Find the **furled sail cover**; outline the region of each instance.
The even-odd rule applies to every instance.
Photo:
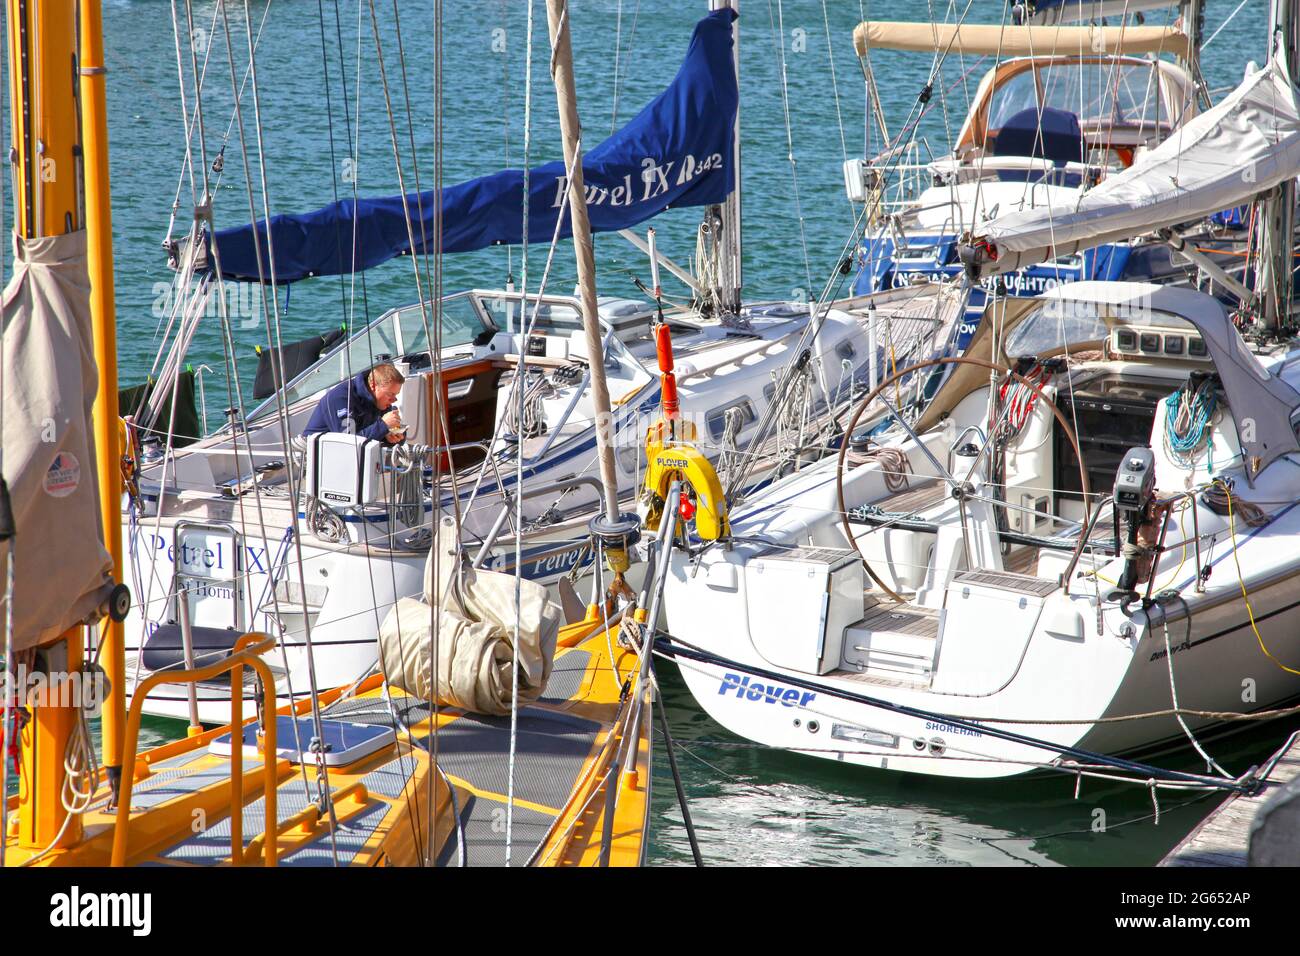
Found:
[[[541,697],[551,673],[562,616],[560,608],[548,600],[544,586],[506,574],[461,567],[458,538],[450,521],[444,522],[426,565],[424,601],[404,597],[385,617],[379,635],[380,663],[388,683],[418,698],[429,699],[431,692],[439,703],[476,713],[499,716],[511,713],[514,661],[518,657],[518,698],[522,706]],[[516,640],[515,585],[521,592]],[[435,614],[437,640],[433,640]]]
[[[1084,26],[1078,27],[864,21],[855,28],[853,39],[858,56],[866,56],[870,48],[996,56],[1001,59],[1016,56],[1086,56],[1152,53],[1187,57],[1190,46],[1188,36],[1173,27],[1153,26]]]
[[[1042,207],[998,217],[977,230],[975,247],[962,250],[964,261],[981,276],[1010,271],[1106,243],[1120,241],[1201,218],[1236,205],[1300,173],[1300,101],[1280,58],[1251,74],[1218,105],[1192,119],[1122,173],[1109,177],[1068,207]],[[986,242],[993,251],[983,251]]]
[[[592,231],[612,231],[631,227],[668,208],[719,203],[733,190],[733,134],[738,94],[732,58],[731,9],[712,12],[697,24],[685,61],[671,84],[622,129],[583,155],[583,174]],[[406,218],[408,210],[417,253],[434,250],[436,205],[432,190],[424,193],[341,201],[309,213],[273,216],[271,226],[277,282],[289,283],[313,276],[342,274],[367,269],[411,251]],[[513,168],[442,189],[443,252],[453,253],[522,242],[523,171]],[[265,220],[215,233],[214,241],[223,277],[240,281],[270,281]],[[550,243],[565,190],[565,163],[557,161],[531,169],[529,181],[529,242]],[[560,237],[572,235],[567,214],[560,224]],[[263,262],[260,268],[254,230]]]
[[[0,558],[0,581],[4,581],[11,549],[14,556],[14,648],[20,650],[46,643],[96,612],[111,587],[111,561],[101,539],[94,447],[88,435],[97,382],[91,330],[85,232],[29,240],[15,239],[15,272],[3,295],[3,468],[10,493],[16,532]],[[0,605],[0,629],[10,609]]]

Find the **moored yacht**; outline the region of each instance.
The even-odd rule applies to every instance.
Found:
[[[864,441],[751,498],[731,516],[731,540],[676,559],[666,594],[669,634],[685,680],[700,705],[728,729],[760,743],[865,766],[945,776],[996,777],[1182,743],[1228,716],[1275,708],[1300,696],[1300,644],[1287,612],[1300,604],[1300,570],[1292,544],[1300,533],[1300,448],[1292,419],[1300,405],[1300,373],[1286,344],[1248,347],[1223,305],[1204,293],[1149,284],[1080,282],[996,306],[998,323],[986,322],[926,412],[876,444]]]

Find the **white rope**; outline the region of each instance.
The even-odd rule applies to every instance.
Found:
[[[1176,718],[1185,735],[1194,748],[1206,762],[1207,767],[1211,767],[1223,777],[1231,779],[1231,775],[1226,772],[1204,749],[1187,724],[1179,710],[1173,664],[1173,654],[1170,642],[1168,620],[1163,622],[1164,640],[1168,670],[1171,699]],[[1189,629],[1191,618],[1191,609],[1183,598]],[[1156,568],[1153,566],[1151,574],[1154,576]]]

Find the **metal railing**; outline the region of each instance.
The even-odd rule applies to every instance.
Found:
[[[136,684],[124,731],[123,774],[116,813],[111,859],[112,867],[125,867],[130,833],[131,798],[140,727],[144,704],[150,692],[160,684],[191,684],[210,679],[226,672],[231,672],[231,713],[230,796],[231,866],[240,866],[245,860],[242,828],[244,800],[243,771],[243,667],[252,666],[266,688],[275,688],[273,676],[260,655],[275,648],[275,639],[261,632],[250,632],[238,639],[231,655],[218,663],[195,669],[155,672]],[[261,849],[264,865],[269,867],[277,864],[277,808],[278,760],[276,754],[276,722],[274,716],[265,725],[263,752],[263,792],[265,820]]]

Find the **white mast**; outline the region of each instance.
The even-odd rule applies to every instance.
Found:
[[[1265,332],[1280,332],[1290,321],[1293,285],[1293,253],[1296,191],[1294,178],[1288,178],[1271,192],[1261,208],[1262,252],[1259,290],[1262,298],[1262,311],[1259,318]],[[1289,78],[1294,86],[1300,73],[1297,52],[1297,21],[1293,0],[1271,0],[1270,56],[1279,53],[1285,56]]]
[[[739,315],[743,282],[742,237],[741,128],[741,110],[738,96],[734,122],[732,163],[734,172],[734,188],[717,210],[716,221],[720,223],[722,245],[719,280],[722,310],[724,314]],[[739,92],[740,84],[740,26],[738,18],[732,25],[733,37],[733,66]],[[709,11],[725,9],[739,10],[739,0],[709,0]],[[711,214],[715,207],[710,207]]]
[[[576,103],[567,0],[547,0],[548,23],[553,54],[552,71],[556,92],[566,169],[572,170],[568,184],[568,196],[591,381],[591,394],[595,414],[597,446],[600,475],[603,488],[605,513],[611,520],[618,515],[618,484],[613,443],[611,406],[605,376],[604,358],[598,314],[593,245],[586,203],[581,157],[581,125]]]

